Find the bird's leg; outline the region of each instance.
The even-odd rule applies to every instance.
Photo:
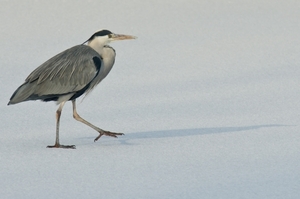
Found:
[[[63,148],[74,149],[76,148],[75,145],[61,145],[59,142],[59,128],[60,118],[63,106],[64,106],[65,102],[62,102],[59,106],[59,107],[56,112],[56,137],[55,144],[52,146],[47,146],[47,148]]]
[[[75,120],[76,118],[76,120],[81,122],[87,125],[95,130],[99,132],[99,136],[98,136],[93,140],[96,141],[103,135],[109,136],[117,138],[117,136],[124,135],[123,133],[116,133],[104,130],[97,127],[85,120],[79,116],[76,110],[76,100],[72,100],[73,108],[73,116]]]

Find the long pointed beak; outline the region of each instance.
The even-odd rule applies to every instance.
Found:
[[[129,35],[116,34],[112,34],[111,40],[112,38],[113,41],[118,40],[125,40],[132,39],[136,39],[137,37]]]

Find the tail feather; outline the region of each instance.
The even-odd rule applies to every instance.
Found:
[[[9,102],[8,105],[20,103],[21,102],[31,100],[29,99],[32,94],[33,94],[35,90],[36,85],[37,84],[33,83],[26,82],[20,86],[13,94],[11,97]]]

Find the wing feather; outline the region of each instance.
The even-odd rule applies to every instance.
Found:
[[[94,50],[90,47],[85,45],[78,45],[64,51],[53,57],[44,63],[36,69],[27,77],[25,81],[29,83],[36,83],[36,89],[33,93],[40,96],[43,95],[62,94],[75,92],[80,90],[92,81],[99,72],[99,68],[95,64],[93,60],[94,57],[98,57],[101,61],[100,55]]]

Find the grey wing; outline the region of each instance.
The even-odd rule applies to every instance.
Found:
[[[58,96],[69,95],[71,96],[77,92],[87,87],[90,83],[98,74],[100,70],[102,63],[100,55],[94,50],[88,46],[82,45],[78,45],[64,51],[53,57],[34,70],[26,79],[24,84],[19,87],[15,92],[11,98],[10,104],[17,103],[22,101],[31,100],[41,99],[47,101],[44,96]]]

